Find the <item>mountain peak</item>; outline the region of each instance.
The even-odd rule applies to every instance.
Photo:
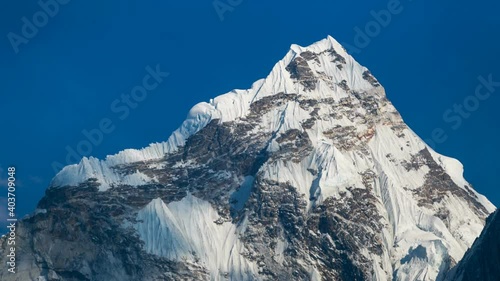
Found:
[[[401,116],[386,97],[383,88],[369,72],[341,49],[333,39],[328,38],[307,47],[294,46],[273,68],[267,77],[256,82],[248,90],[235,90],[194,106],[181,126],[166,142],[153,144],[141,150],[128,149],[104,159],[85,158],[78,164],[65,167],[56,177],[38,206],[39,211],[19,224],[19,240],[27,258],[19,279],[27,279],[33,276],[53,280],[71,275],[87,280],[274,280],[280,277],[285,280],[420,280],[427,281],[442,280],[445,273],[459,261],[484,227],[485,218],[496,209],[485,197],[477,193],[463,177],[461,163],[434,151],[405,124]],[[11,280],[11,276],[5,277],[0,270],[0,279]]]
[[[330,50],[333,50],[345,57],[349,56],[346,51],[344,47],[330,35],[329,34],[326,38],[316,42],[308,46],[304,47],[296,44],[292,44],[290,48],[290,50],[294,52],[296,54],[300,54],[304,52],[308,51],[316,53],[319,53]]]
[[[216,97],[207,102],[200,102],[190,110],[186,119],[177,130],[173,132],[167,141],[153,144],[141,149],[127,149],[116,154],[107,156],[104,161],[93,157],[84,157],[80,163],[66,166],[55,176],[51,183],[52,187],[71,185],[77,185],[91,178],[96,178],[101,185],[101,190],[107,189],[114,185],[122,184],[130,181],[135,184],[143,184],[155,181],[140,174],[132,174],[124,181],[123,177],[115,173],[113,167],[134,162],[159,159],[183,146],[188,138],[206,126],[210,121],[217,119],[223,122],[233,121],[244,116],[249,113],[251,105],[261,99],[281,93],[291,93],[307,96],[311,99],[339,99],[351,96],[353,92],[365,92],[379,96],[385,96],[383,88],[367,69],[356,62],[333,37],[329,36],[324,39],[305,47],[293,44],[283,59],[276,63],[267,77],[256,81],[249,90],[233,90],[227,93]]]

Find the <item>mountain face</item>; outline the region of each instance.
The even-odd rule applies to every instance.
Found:
[[[236,90],[194,106],[181,126],[166,142],[153,144],[141,150],[126,150],[102,160],[86,157],[78,164],[65,167],[54,179],[33,214],[19,222],[17,229],[17,274],[0,271],[0,280],[350,280],[443,280],[449,269],[456,265],[484,227],[485,220],[496,208],[464,180],[462,166],[458,161],[438,154],[425,144],[404,122],[385,94],[384,89],[368,69],[360,65],[332,38],[328,38],[307,47],[293,45],[284,58],[276,64],[267,78],[257,81],[247,90]],[[6,263],[7,240],[5,236],[1,241],[0,259]]]
[[[486,281],[496,281],[500,280],[500,239],[500,217],[498,209],[497,211],[488,217],[486,225],[481,235],[474,243],[471,249],[467,251],[463,258],[459,263],[447,276],[446,280],[461,281],[473,281],[477,280]]]

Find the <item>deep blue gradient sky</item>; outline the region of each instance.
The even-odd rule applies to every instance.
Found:
[[[386,9],[389,1],[266,1],[244,0],[231,11],[225,13],[222,22],[211,1],[73,1],[59,7],[59,11],[25,44],[21,44],[16,55],[7,35],[11,32],[21,35],[22,17],[30,19],[42,8],[34,1],[8,1],[0,4],[0,148],[0,182],[3,186],[8,165],[16,166],[19,186],[17,194],[18,214],[23,215],[34,210],[54,174],[51,164],[55,161],[65,164],[66,146],[75,147],[84,137],[81,131],[97,128],[103,118],[111,119],[116,130],[105,135],[101,143],[93,147],[91,154],[100,158],[127,148],[141,148],[152,142],[164,141],[184,119],[189,109],[195,104],[236,88],[248,88],[255,80],[265,77],[275,63],[285,55],[292,43],[307,45],[331,35],[340,42],[354,45],[355,27],[363,29],[374,18],[369,12]],[[354,57],[374,74],[385,87],[388,95],[412,129],[424,139],[430,139],[433,129],[442,128],[448,139],[434,147],[438,152],[457,158],[464,164],[466,178],[496,205],[500,206],[500,163],[498,113],[500,102],[500,88],[479,106],[457,129],[443,119],[443,113],[474,93],[480,75],[500,82],[500,22],[498,1],[457,1],[401,0],[402,10]],[[121,121],[110,109],[112,102],[139,84],[146,73],[145,67],[158,65],[170,75]],[[2,186],[0,198],[5,198],[6,192]]]

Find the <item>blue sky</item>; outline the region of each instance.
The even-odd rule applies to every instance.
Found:
[[[17,192],[18,215],[23,215],[33,210],[54,175],[52,162],[66,163],[67,147],[75,148],[85,137],[81,131],[98,129],[103,118],[109,120],[113,129],[94,145],[90,154],[101,158],[127,148],[139,148],[154,142],[166,140],[172,131],[182,122],[191,106],[236,88],[248,88],[255,80],[265,77],[276,62],[284,56],[292,43],[307,45],[331,35],[340,42],[355,46],[357,30],[373,27],[374,15],[397,4],[397,10],[378,30],[372,29],[367,44],[352,54],[358,61],[369,68],[385,87],[388,95],[412,129],[424,139],[436,140],[432,132],[438,129],[436,151],[457,158],[464,164],[466,178],[496,205],[500,205],[500,194],[496,176],[500,173],[499,130],[497,112],[500,102],[500,88],[476,105],[471,97],[480,83],[478,77],[500,81],[500,33],[499,3],[494,1],[448,1],[401,0],[398,4],[392,1],[280,1],[221,0],[215,4],[224,11],[221,18],[212,1],[60,1],[57,10],[51,5],[52,15],[44,19],[41,6],[35,1],[27,2],[3,1],[0,8],[0,119],[2,123],[0,134],[0,184],[5,185],[7,166],[16,165],[19,188]],[[122,106],[121,95],[141,84],[148,67],[157,67],[170,74],[156,87],[122,119],[110,107],[117,100]],[[32,22],[34,14],[40,28],[23,39],[23,17]],[[453,106],[466,102],[472,111],[458,115]],[[5,199],[5,188],[1,188],[0,198]],[[442,117],[448,111],[447,120]]]

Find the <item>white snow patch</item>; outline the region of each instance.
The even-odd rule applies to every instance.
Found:
[[[255,264],[241,255],[244,249],[243,245],[239,239],[239,234],[244,230],[245,224],[237,226],[229,222],[219,224],[215,223],[219,217],[216,210],[207,202],[189,194],[180,201],[166,204],[159,198],[155,199],[139,212],[137,218],[139,222],[135,225],[140,237],[145,243],[145,250],[149,253],[179,261],[188,260],[194,262],[198,262],[210,271],[211,280],[223,280],[223,274],[229,274],[231,280],[252,280],[256,277],[257,268]]]

